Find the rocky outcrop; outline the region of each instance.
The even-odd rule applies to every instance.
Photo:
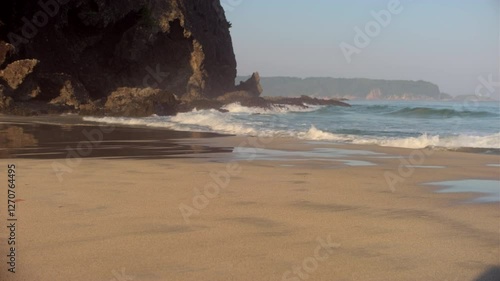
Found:
[[[247,100],[249,100],[255,98],[254,96],[247,91],[234,91],[236,92],[231,92],[227,93],[222,96],[218,97],[216,100],[224,104],[227,104],[237,102],[241,102]]]
[[[0,70],[0,79],[6,82],[6,83],[12,90],[16,90],[26,79],[34,70],[37,65],[40,62],[36,60],[20,60],[8,65],[4,70]]]
[[[119,88],[109,96],[105,105],[106,112],[111,115],[120,116],[124,116],[141,117],[150,116],[154,114],[161,115],[168,115],[176,112],[176,107],[178,102],[174,95],[163,90],[148,88],[143,89],[137,88]]]
[[[65,106],[70,108],[79,109],[81,105],[91,103],[90,97],[88,92],[84,86],[80,82],[69,75],[60,73],[52,73],[54,74],[44,75],[39,78],[40,89],[43,94],[43,100],[48,101],[52,104],[57,105]]]
[[[142,89],[152,88],[175,94],[185,101],[215,98],[227,92],[234,91],[234,79],[236,75],[236,63],[227,21],[219,0],[127,0],[123,1],[85,0],[64,1],[60,0],[32,1],[3,1],[0,5],[0,39],[12,44],[0,43],[0,65],[10,64],[5,71],[9,72],[13,69],[24,69],[29,73],[28,60],[39,62],[32,65],[33,74],[20,75],[28,79],[9,79],[2,84],[19,92],[11,94],[16,102],[45,102],[76,109],[85,104],[87,99],[95,100],[106,99],[118,89],[123,87]],[[28,80],[30,76],[39,78],[33,84]],[[9,69],[13,62],[16,68]]]
[[[260,76],[258,72],[256,72],[252,74],[252,76],[246,81],[242,81],[236,88],[237,91],[243,91],[248,92],[251,96],[255,97],[259,97],[263,91],[263,89],[260,83]]]
[[[34,72],[39,62],[38,60],[20,60],[12,63],[7,66],[4,70],[0,70],[0,83],[6,85],[7,91],[11,95],[14,100],[19,101],[24,101],[29,100],[38,96],[40,92],[40,89],[37,84]]]

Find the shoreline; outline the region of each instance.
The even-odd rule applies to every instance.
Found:
[[[165,127],[151,126],[143,125],[139,124],[133,125],[114,123],[109,123],[83,120],[86,117],[91,117],[72,114],[66,115],[21,116],[5,115],[0,115],[0,125],[5,125],[14,124],[19,121],[19,124],[28,126],[36,124],[41,125],[68,127],[66,126],[85,127],[107,127],[120,128],[124,130],[150,130],[156,132],[162,132],[170,139],[210,138],[234,137],[238,139],[243,138],[262,138],[258,136],[245,136],[215,132],[178,130]],[[297,143],[311,143],[320,146],[324,144],[342,146],[346,145],[352,148],[363,150],[366,149],[386,151],[403,149],[408,151],[421,150],[443,151],[463,153],[468,153],[486,155],[500,155],[500,149],[492,148],[459,147],[457,148],[435,147],[415,148],[386,146],[375,144],[360,144],[323,140],[311,140],[296,138],[290,136],[284,137],[266,136],[265,139],[277,139],[284,142],[293,141]],[[172,136],[168,137],[168,131]],[[494,164],[500,164],[500,163],[491,163]]]
[[[298,276],[293,269],[298,268],[313,280],[395,280],[481,280],[479,276],[494,271],[500,260],[500,203],[468,203],[479,193],[437,193],[438,187],[421,185],[423,183],[472,178],[498,180],[499,168],[486,165],[498,162],[498,155],[395,148],[361,145],[302,142],[296,140],[195,134],[182,132],[172,139],[171,131],[116,127],[94,150],[137,149],[136,154],[116,157],[49,157],[45,159],[21,158],[1,159],[4,164],[15,163],[17,172],[18,224],[18,271],[14,277],[6,274],[6,256],[0,257],[0,276],[14,280],[111,280],[122,272],[136,280],[287,280]],[[68,141],[62,143],[38,142],[52,145],[59,152],[82,141],[82,131],[99,127],[59,127]],[[427,155],[422,164],[401,174],[398,170],[403,160],[417,159],[414,150]],[[392,189],[385,176],[389,171],[402,178]],[[59,135],[38,124],[34,130],[46,137]],[[318,259],[314,255],[318,240],[327,244]],[[5,247],[8,233],[0,230],[0,247]],[[6,200],[0,200],[0,210],[7,210]],[[30,137],[20,138],[22,144],[29,144]],[[6,221],[5,212],[0,212],[0,219]],[[136,142],[119,142],[122,137]],[[151,155],[143,154],[153,147]]]
[[[0,159],[63,160],[69,162],[73,159],[114,159],[153,160],[186,158],[196,161],[235,162],[247,161],[249,157],[254,161],[282,163],[281,167],[303,167],[319,169],[357,168],[388,165],[390,161],[397,159],[394,171],[385,174],[386,180],[392,191],[394,185],[405,181],[415,173],[423,171],[440,172],[450,167],[461,168],[461,165],[452,165],[431,159],[435,157],[441,159],[456,159],[461,158],[481,163],[479,177],[475,177],[467,173],[453,174],[443,177],[436,177],[415,184],[434,192],[447,189],[438,182],[467,180],[471,179],[500,181],[500,174],[497,166],[500,160],[497,154],[477,153],[474,149],[462,151],[449,149],[445,150],[428,148],[418,149],[391,147],[369,144],[336,143],[325,141],[311,141],[292,138],[243,136],[227,135],[216,133],[189,131],[178,131],[165,128],[114,124],[102,124],[92,121],[86,121],[80,116],[65,116],[24,117],[0,116],[0,142],[3,133],[4,142],[8,144],[5,150],[0,150]],[[9,148],[9,138],[5,133],[12,127],[21,128],[8,133],[13,134],[10,138],[11,143]],[[482,194],[475,192],[464,191],[460,194]],[[315,162],[311,167],[307,162]]]
[[[51,160],[64,158],[69,155],[63,151],[80,149],[79,144],[89,143],[90,153],[72,154],[72,158],[119,159],[140,159],[145,160],[182,157],[196,159],[204,154],[213,161],[242,161],[244,157],[233,156],[241,150],[241,154],[270,154],[255,160],[273,162],[287,162],[312,160],[318,162],[324,161],[328,164],[316,166],[325,169],[330,168],[328,162],[335,161],[344,162],[343,167],[360,166],[385,165],[390,160],[399,159],[398,169],[403,166],[413,170],[432,170],[439,171],[450,166],[459,168],[459,165],[452,165],[431,160],[435,155],[444,160],[462,158],[470,160],[477,159],[482,162],[482,167],[489,171],[497,171],[500,159],[497,154],[479,153],[474,149],[466,150],[426,148],[418,149],[383,146],[372,144],[358,144],[303,140],[290,137],[271,137],[239,136],[209,132],[189,131],[178,131],[166,128],[139,125],[105,124],[92,121],[85,121],[82,116],[73,115],[67,116],[56,116],[30,117],[0,116],[0,136],[7,145],[3,152],[12,153],[9,158],[0,150],[0,159],[44,159]],[[5,133],[7,128],[17,127],[21,130],[14,130],[14,136],[9,137]],[[500,174],[493,176],[483,174],[482,179],[500,180]],[[134,152],[112,155],[119,144],[121,151],[133,150]],[[462,180],[470,177],[445,178],[449,180]],[[158,147],[163,153],[157,154],[154,147]],[[317,153],[314,150],[324,150]],[[37,154],[37,150],[43,151]],[[349,161],[355,164],[350,165]]]

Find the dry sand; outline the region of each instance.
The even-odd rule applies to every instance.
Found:
[[[4,188],[0,202],[1,225],[6,224],[6,164],[15,162],[17,177],[17,207],[17,274],[7,273],[6,255],[8,234],[4,226],[0,232],[0,280],[54,281],[61,280],[102,281],[159,280],[381,280],[434,280],[438,281],[487,280],[477,278],[493,267],[500,265],[500,207],[499,203],[473,204],[467,201],[478,194],[437,193],[418,184],[433,181],[464,179],[499,179],[499,168],[485,165],[499,162],[498,156],[438,151],[425,158],[425,165],[446,166],[442,169],[416,169],[392,190],[384,177],[384,172],[397,171],[402,159],[357,155],[341,158],[368,161],[377,165],[364,167],[348,167],[341,162],[301,159],[270,161],[241,159],[228,167],[230,157],[219,155],[212,158],[132,160],[86,158],[59,181],[52,167],[54,162],[64,163],[64,159],[55,160],[1,159],[0,179]],[[227,186],[193,206],[193,199],[201,200],[194,190],[216,183],[212,174],[220,174],[230,168],[238,168],[230,177]],[[264,146],[295,151],[310,150],[312,145],[288,140],[275,140]],[[407,158],[412,150],[360,146],[336,146],[343,149],[362,149],[382,152]],[[222,146],[235,145],[245,139],[230,137],[191,141],[192,146],[208,142]],[[202,207],[185,222],[179,206]],[[330,246],[318,252],[318,239]],[[316,144],[315,147],[333,147],[326,144]]]

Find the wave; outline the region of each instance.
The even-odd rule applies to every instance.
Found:
[[[223,106],[222,109],[227,111],[231,113],[237,113],[260,114],[277,114],[293,112],[312,112],[320,109],[325,106],[318,106],[305,104],[302,106],[293,105],[277,104],[272,105],[268,108],[256,107],[249,107],[243,106],[238,102]]]
[[[226,114],[219,111],[211,109],[212,110],[203,110],[184,113],[180,113],[172,117],[163,117],[165,118],[176,127],[183,127],[187,125],[192,130],[197,130],[227,134],[246,135],[254,135],[258,133],[257,129],[249,125],[247,125],[234,119],[230,114]]]
[[[465,118],[465,117],[469,118],[473,117],[477,118],[484,117],[496,117],[500,116],[499,113],[497,113],[486,111],[473,111],[467,110],[445,109],[440,109],[424,107],[407,107],[402,109],[388,113],[388,115],[404,117],[427,118],[433,118],[431,117],[440,118],[449,118],[458,117]]]
[[[417,137],[396,138],[353,135],[347,135],[337,134],[321,131],[313,126],[306,132],[297,134],[301,139],[314,140],[337,141],[356,144],[369,144],[390,147],[395,147],[416,149],[427,148],[441,148],[457,150],[462,150],[466,148],[473,149],[491,149],[500,150],[500,133],[490,135],[482,136],[466,135],[464,134],[456,136],[444,136],[423,134]]]
[[[185,113],[180,113],[175,116],[171,116],[167,117],[163,116],[154,116],[142,118],[108,117],[84,117],[84,121],[90,121],[111,124],[138,126],[143,126],[159,128],[164,128],[181,131],[189,131],[212,132],[224,134],[253,135],[258,132],[255,128],[248,126],[236,121],[229,115],[216,110],[195,110]]]
[[[301,139],[308,140],[313,140],[332,141],[336,141],[343,142],[348,141],[350,140],[348,136],[347,135],[335,134],[317,129],[313,124],[310,129],[308,131],[304,132],[300,132],[296,134],[297,137]]]
[[[395,107],[392,105],[358,105],[354,104],[353,107],[357,107],[361,110],[377,113],[386,112],[389,110],[393,110]]]
[[[207,132],[232,135],[272,137],[275,136],[290,136],[286,130],[280,130],[274,129],[284,120],[280,118],[273,119],[275,124],[270,124],[270,128],[261,128],[262,122],[252,122],[246,121],[236,115],[229,113],[224,113],[214,109],[206,110],[195,110],[190,112],[180,113],[174,116],[155,116],[139,118],[117,117],[84,117],[83,119],[87,121],[110,124],[133,126],[143,126],[148,127],[163,128],[180,131],[188,131]]]
[[[209,132],[234,135],[272,137],[290,137],[304,140],[325,141],[359,144],[368,144],[391,147],[396,147],[417,149],[429,147],[450,149],[457,150],[466,148],[477,149],[500,149],[500,132],[495,134],[481,136],[464,134],[453,136],[445,136],[424,134],[414,137],[401,137],[371,136],[360,134],[340,134],[321,130],[312,125],[307,129],[300,129],[296,127],[281,127],[265,126],[261,123],[257,122],[252,123],[246,119],[238,119],[230,113],[223,113],[216,110],[195,110],[187,113],[180,113],[175,116],[168,117],[154,116],[145,118],[91,117],[84,117],[84,120],[89,121],[113,124],[167,128],[172,130]]]

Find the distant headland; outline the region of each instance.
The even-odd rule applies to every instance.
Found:
[[[435,100],[452,99],[450,95],[442,93],[437,85],[426,81],[392,80],[380,80],[361,78],[342,78],[320,77],[301,78],[293,77],[261,77],[261,83],[264,90],[263,95],[268,96],[299,96],[303,95],[354,100]],[[246,76],[238,76],[236,81],[245,80]]]
[[[353,100],[415,100],[444,101],[461,101],[465,99],[471,99],[489,101],[493,100],[485,97],[479,97],[475,95],[465,96],[454,96],[441,92],[439,86],[433,83],[425,81],[368,79],[364,78],[347,78],[313,77],[304,78],[292,77],[276,77],[261,77],[261,84],[263,88],[263,96],[276,97],[274,96],[289,97],[309,96],[319,98],[329,98]],[[236,82],[242,81],[248,78],[248,76],[237,76]]]

